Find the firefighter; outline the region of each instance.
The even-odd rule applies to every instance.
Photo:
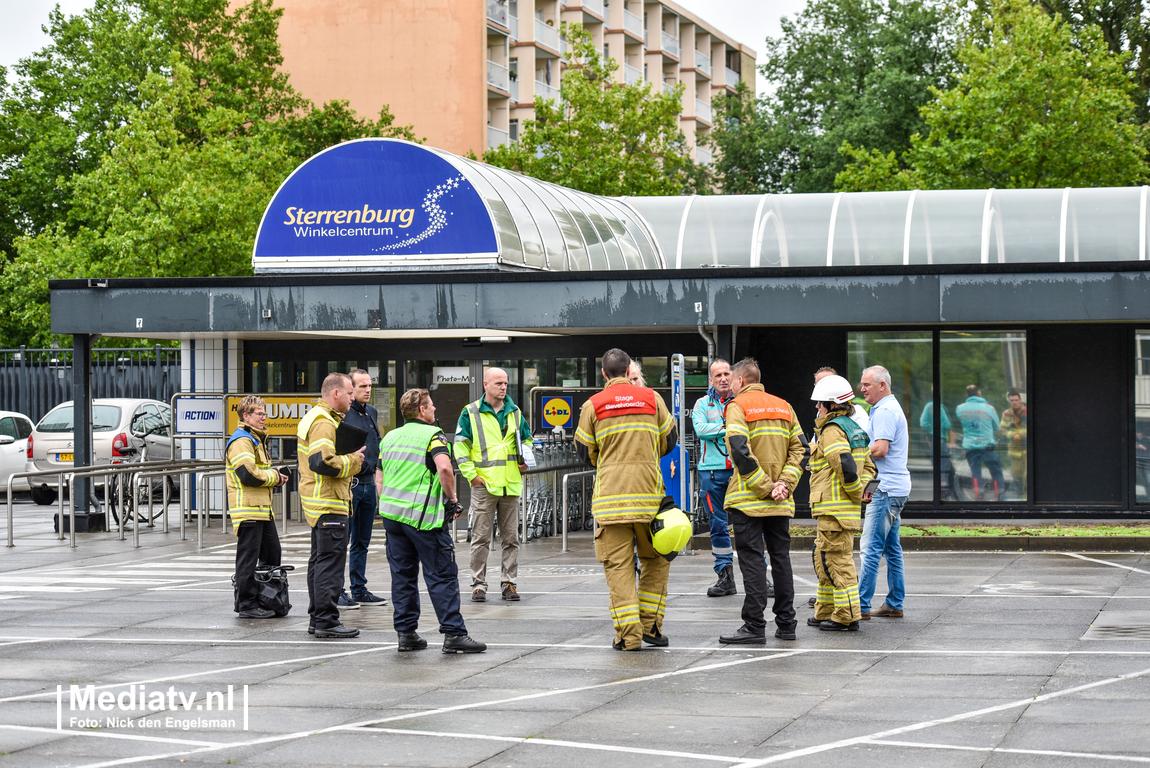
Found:
[[[877,475],[871,458],[867,433],[851,418],[856,406],[851,403],[854,394],[850,383],[842,377],[832,374],[817,382],[811,396],[818,410],[815,426],[817,438],[810,457],[810,506],[818,525],[813,559],[818,581],[815,613],[806,623],[825,631],[858,631],[861,614],[859,604],[858,581],[853,558],[854,532],[861,529],[860,510],[867,484]]]
[[[726,443],[735,471],[728,486],[725,503],[734,527],[736,547],[743,580],[745,597],[742,610],[743,625],[732,634],[720,636],[720,642],[727,644],[765,644],[765,610],[768,598],[764,544],[774,576],[775,638],[795,640],[797,624],[793,605],[794,591],[789,553],[790,547],[789,521],[795,511],[792,494],[801,477],[801,463],[806,457],[807,443],[794,410],[785,400],[768,394],[760,383],[760,371],[756,360],[746,358],[732,367],[732,390],[738,394],[726,407]]]
[[[281,550],[272,510],[272,489],[286,482],[288,477],[272,469],[266,446],[266,410],[264,399],[249,395],[242,399],[236,409],[240,425],[228,440],[225,452],[229,512],[237,539],[235,576],[236,584],[236,610],[242,618],[272,618],[276,613],[259,606],[255,576],[257,565],[280,566]]]
[[[675,447],[679,434],[661,397],[649,388],[633,386],[626,378],[631,359],[623,350],[610,349],[603,356],[602,373],[607,385],[583,405],[575,437],[582,458],[598,468],[591,511],[596,522],[595,539],[596,558],[603,564],[608,585],[615,636],[614,649],[622,651],[639,651],[644,642],[659,647],[669,645],[661,630],[665,609],[670,562],[654,550],[648,526],[659,510],[665,495],[659,459]],[[637,543],[641,571],[637,591],[633,565],[633,546]]]

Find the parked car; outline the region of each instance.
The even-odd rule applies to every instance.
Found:
[[[27,440],[33,431],[33,425],[30,418],[18,412],[0,411],[0,490],[6,491],[9,477],[13,474],[26,471]],[[13,483],[13,491],[27,491],[30,485],[27,478],[17,478]]]
[[[171,436],[171,409],[167,403],[148,399],[109,398],[93,400],[92,415],[94,465],[115,463],[126,459],[125,449],[135,449],[148,461],[167,461],[173,458],[174,442]],[[54,470],[68,471],[73,467],[75,440],[74,436],[75,424],[73,402],[69,401],[57,406],[42,418],[27,439],[27,471]],[[57,481],[55,477],[34,478],[30,491],[33,502],[43,505],[53,504],[57,497]],[[96,477],[94,485],[102,488],[103,478]]]

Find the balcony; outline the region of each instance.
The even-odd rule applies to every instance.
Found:
[[[734,88],[741,81],[741,75],[728,67],[725,67],[725,73],[724,71],[725,78],[724,85]]]
[[[628,64],[624,64],[624,73],[625,83],[631,85],[641,83],[644,79],[642,70]]]
[[[492,149],[501,145],[508,144],[510,140],[509,132],[489,125],[487,127],[487,143],[488,149]]]
[[[710,104],[699,99],[695,99],[695,117],[698,119],[703,120],[709,123],[712,122],[712,110]]]
[[[515,40],[519,40],[518,25],[518,17],[510,15],[508,17],[508,24],[510,31],[510,39]]]
[[[710,76],[711,72],[711,61],[709,56],[695,49],[695,67],[698,71]]]
[[[638,15],[630,11],[625,9],[623,13],[624,30],[637,38],[646,39],[643,19]]]
[[[568,45],[566,39],[561,36],[559,42],[559,47],[560,59],[566,64],[568,57]]]
[[[509,82],[509,92],[511,101],[517,103],[519,102],[519,93],[518,78],[512,78]]]
[[[508,68],[495,62],[487,60],[487,83],[489,87],[493,87],[503,91],[509,91],[509,81]]]
[[[662,85],[662,89],[663,93],[669,95],[673,93],[677,83],[673,82],[664,82]]]
[[[507,0],[487,0],[486,4],[487,12],[487,19],[505,27],[508,27],[508,5]]]
[[[560,99],[560,93],[558,89],[537,79],[535,82],[535,95],[544,99],[555,100],[557,103]]]
[[[580,7],[586,12],[596,15],[601,18],[605,16],[604,9],[604,5],[603,0],[573,0],[575,1],[563,4],[568,8],[575,7]]]
[[[559,31],[552,26],[548,25],[541,19],[534,19],[535,31],[535,42],[548,48],[558,53],[560,49]]]
[[[662,50],[673,57],[678,58],[680,54],[679,39],[673,34],[663,31],[662,34]]]
[[[696,146],[695,151],[695,160],[698,165],[709,166],[713,163],[713,156],[710,150],[701,146]]]

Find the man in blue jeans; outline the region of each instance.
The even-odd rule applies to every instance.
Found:
[[[337,602],[340,610],[358,609],[360,605],[377,606],[386,605],[387,600],[371,593],[367,588],[366,575],[367,555],[378,510],[378,495],[374,479],[379,464],[380,436],[378,428],[378,413],[371,404],[372,382],[370,374],[361,368],[350,373],[353,386],[351,407],[343,419],[347,423],[368,432],[364,454],[363,466],[353,482],[349,536],[348,575],[350,583],[350,596],[345,589]]]
[[[903,555],[899,538],[900,516],[910,494],[911,480],[907,465],[909,449],[909,432],[906,418],[899,403],[891,393],[891,378],[888,370],[881,366],[871,366],[863,371],[860,388],[867,403],[871,405],[868,433],[871,440],[870,450],[878,471],[879,485],[866,508],[861,544],[862,573],[859,588],[859,599],[862,619],[877,617],[902,618],[905,587]],[[879,563],[884,556],[887,563],[888,593],[881,607],[872,612],[870,606],[876,585]]]

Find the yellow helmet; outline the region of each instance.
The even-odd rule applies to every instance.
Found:
[[[686,514],[675,506],[671,497],[666,497],[662,507],[649,525],[649,533],[654,549],[670,562],[689,543],[692,533],[692,525]]]

